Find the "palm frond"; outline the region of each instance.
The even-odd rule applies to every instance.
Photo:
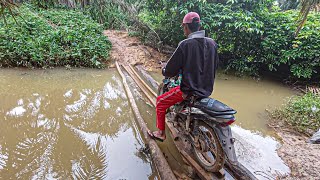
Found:
[[[3,169],[5,169],[7,167],[7,163],[8,155],[4,153],[4,150],[3,152],[1,145],[0,148],[0,170]]]
[[[300,14],[298,18],[298,26],[296,30],[295,35],[297,36],[307,20],[307,17],[311,10],[315,10],[319,7],[320,3],[320,0],[302,0],[301,3],[301,7]]]
[[[102,145],[101,141],[101,137],[98,137],[97,143],[96,144],[94,148],[93,148],[89,146],[88,145],[89,153],[84,156],[77,165],[77,168],[75,168],[74,177],[76,179],[104,179],[106,178],[107,166],[108,165],[106,152]]]
[[[7,24],[5,14],[5,10],[8,10],[10,14],[14,19],[16,21],[15,17],[14,16],[13,10],[17,7],[15,3],[11,0],[0,0],[0,17],[1,15],[4,21],[6,25]]]

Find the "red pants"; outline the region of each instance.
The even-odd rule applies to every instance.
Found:
[[[157,97],[156,107],[157,123],[157,128],[164,131],[165,129],[165,117],[167,108],[175,104],[183,101],[182,93],[180,89],[180,86],[177,86],[169,91]]]

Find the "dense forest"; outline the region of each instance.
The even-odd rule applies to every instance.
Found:
[[[174,47],[184,38],[180,24],[182,17],[189,11],[198,12],[202,18],[202,28],[206,31],[208,36],[216,40],[219,45],[220,58],[224,69],[233,70],[241,74],[257,75],[267,72],[281,77],[304,80],[315,80],[319,78],[320,64],[320,28],[319,1],[307,1],[283,0],[279,1],[269,0],[191,0],[187,1],[141,0],[65,0],[15,1],[1,0],[2,18],[0,36],[1,54],[0,58],[2,66],[43,66],[62,65],[66,64],[95,67],[99,67],[101,60],[106,58],[108,52],[101,52],[102,49],[108,49],[108,41],[97,35],[100,25],[107,29],[126,29],[133,35],[138,35],[145,42],[159,49],[168,45]],[[45,52],[51,52],[43,55],[39,53],[32,54],[33,49],[36,53],[39,48]],[[38,44],[28,41],[28,39],[38,39]],[[48,42],[57,44],[53,47],[48,45]],[[100,24],[94,24],[91,18]],[[96,42],[94,45],[91,40]],[[64,32],[67,28],[68,32]]]

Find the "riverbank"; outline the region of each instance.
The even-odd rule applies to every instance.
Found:
[[[320,104],[320,97],[318,92],[318,88],[308,88],[305,95],[292,97],[283,107],[280,107],[270,113],[273,119],[271,125],[274,128],[278,135],[282,140],[282,146],[278,150],[279,155],[286,163],[292,171],[290,177],[293,177],[301,179],[317,179],[320,175],[320,168],[319,170],[320,162],[319,160],[320,144],[310,144],[309,141],[310,137],[320,128],[320,116],[319,112]]]
[[[277,151],[278,155],[285,161],[286,165],[290,168],[291,172],[290,175],[281,177],[279,178],[284,179],[315,179],[319,178],[320,174],[320,160],[319,162],[320,156],[320,145],[316,144],[312,144],[308,143],[309,137],[303,134],[298,133],[289,127],[285,127],[285,125],[281,122],[273,120],[274,121],[270,124],[274,129],[277,134],[281,140],[281,145]]]

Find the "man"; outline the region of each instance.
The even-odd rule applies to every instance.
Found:
[[[196,95],[202,97],[206,97],[210,96],[213,90],[216,69],[218,64],[217,44],[210,38],[205,37],[205,31],[200,31],[200,17],[196,12],[191,12],[186,14],[183,20],[182,27],[183,25],[184,34],[187,38],[179,43],[177,48],[165,67],[162,71],[162,74],[167,77],[173,77],[182,72],[182,78],[181,85],[170,90],[157,98],[156,107],[157,123],[157,127],[159,130],[154,132],[148,131],[151,138],[162,141],[166,139],[165,132],[165,119],[166,109],[175,104],[184,100],[183,97],[187,97],[191,95]]]

